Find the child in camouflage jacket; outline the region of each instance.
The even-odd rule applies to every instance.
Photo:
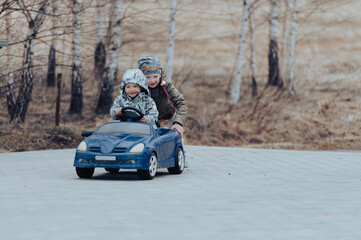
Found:
[[[156,105],[154,101],[149,95],[149,91],[145,77],[143,73],[138,69],[130,69],[125,72],[123,76],[122,81],[119,88],[120,94],[114,101],[112,108],[110,110],[110,114],[114,120],[120,120],[122,113],[122,108],[127,107],[133,107],[141,111],[145,116],[139,121],[145,123],[152,125],[155,125],[155,123],[158,119],[158,111]]]

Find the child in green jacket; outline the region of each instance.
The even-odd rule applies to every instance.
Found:
[[[182,94],[176,89],[172,82],[168,81],[165,73],[163,68],[160,63],[157,57],[153,56],[146,56],[138,60],[138,65],[140,70],[144,73],[150,92],[151,98],[155,101],[159,114],[159,120],[168,120],[169,127],[178,131],[182,136],[184,132],[183,125],[186,117],[187,111],[187,106],[186,101]]]

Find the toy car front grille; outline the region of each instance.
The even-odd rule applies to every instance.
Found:
[[[112,165],[116,165],[120,163],[120,160],[112,161],[102,160],[98,160],[92,159],[91,162],[95,164],[103,164]]]
[[[100,152],[100,147],[89,147],[89,151],[94,152]]]
[[[122,148],[118,147],[116,148],[115,148],[113,152],[116,153],[122,153],[126,152],[126,149],[128,148]]]

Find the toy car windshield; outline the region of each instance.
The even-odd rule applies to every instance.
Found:
[[[114,122],[116,123],[112,123],[101,125],[98,129],[94,134],[100,134],[117,133],[136,134],[149,135],[151,134],[150,125],[146,124],[133,123],[129,122]]]

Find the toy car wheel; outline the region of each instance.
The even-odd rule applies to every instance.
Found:
[[[119,171],[119,169],[117,168],[105,168],[105,170],[111,173],[118,173]]]
[[[168,167],[168,172],[171,174],[181,174],[183,172],[185,165],[185,159],[183,149],[179,147],[177,150],[176,154],[175,163],[175,167],[169,168]]]
[[[157,172],[158,162],[156,154],[153,151],[152,153],[149,160],[149,167],[147,170],[139,169],[137,171],[139,177],[144,180],[149,180],[153,179]]]
[[[76,167],[76,171],[77,175],[81,178],[91,178],[93,176],[94,172],[94,168],[86,168]]]

